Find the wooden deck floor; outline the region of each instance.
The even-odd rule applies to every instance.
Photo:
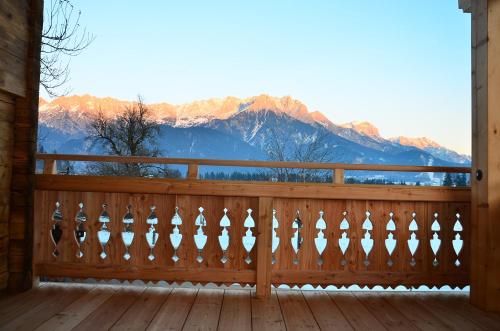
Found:
[[[468,304],[468,295],[463,293],[353,292],[337,292],[281,290],[273,291],[271,298],[265,300],[255,299],[253,291],[241,289],[200,289],[122,286],[45,283],[40,287],[16,296],[4,296],[0,298],[0,330],[7,330],[204,330],[353,330],[450,330],[500,330],[500,316],[480,311]]]

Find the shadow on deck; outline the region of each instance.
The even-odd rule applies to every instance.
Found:
[[[420,330],[500,330],[500,316],[480,311],[468,303],[468,294],[452,292],[344,292],[276,290],[269,299],[256,299],[252,290],[242,289],[201,289],[78,284],[42,283],[40,287],[21,294],[0,297],[0,330],[7,330],[171,330],[271,330],[384,330],[389,329]]]

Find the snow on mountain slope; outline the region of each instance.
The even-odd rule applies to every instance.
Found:
[[[379,163],[404,162],[402,155],[413,155],[408,158],[421,164],[427,164],[431,157],[453,163],[470,164],[470,157],[461,155],[425,138],[414,139],[403,137],[388,139],[383,138],[375,126],[367,122],[352,122],[340,125],[333,123],[321,112],[309,112],[308,107],[301,102],[288,96],[279,98],[263,94],[258,96],[243,98],[230,97],[201,100],[179,105],[164,103],[148,104],[154,120],[163,125],[170,127],[169,133],[176,128],[193,128],[206,127],[238,139],[243,143],[254,147],[250,148],[255,154],[254,146],[262,151],[265,141],[269,136],[269,129],[274,126],[288,124],[296,143],[300,143],[316,130],[326,130],[331,133],[331,147],[348,146],[354,150],[352,154],[348,149],[337,152],[346,153],[346,157],[337,157],[344,162],[364,162]],[[125,108],[133,105],[133,101],[120,100],[108,97],[100,98],[89,95],[65,96],[48,101],[40,99],[39,122],[44,127],[71,137],[81,137],[86,135],[86,126],[92,117],[96,116],[100,110],[106,117],[112,117],[122,112]],[[178,150],[191,153],[183,147]],[[222,140],[215,139],[215,145]]]

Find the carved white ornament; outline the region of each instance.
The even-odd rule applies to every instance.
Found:
[[[361,244],[366,256],[364,262],[365,266],[368,266],[370,263],[369,258],[368,258],[374,244],[374,240],[371,237],[371,233],[369,232],[373,230],[373,225],[370,219],[370,215],[371,215],[369,211],[366,211],[366,218],[362,225],[362,229],[366,231],[364,235],[364,238],[361,239]]]
[[[82,258],[83,256],[83,252],[81,248],[81,246],[84,242],[86,238],[86,230],[85,232],[84,224],[87,220],[87,215],[83,212],[84,205],[81,201],[79,204],[79,210],[76,215],[75,217],[75,221],[77,224],[74,233],[74,237],[77,244],[77,250],[76,257],[78,258]]]
[[[385,244],[389,257],[388,262],[387,260],[387,265],[391,267],[394,263],[392,259],[392,255],[395,249],[397,242],[394,238],[394,233],[393,233],[396,229],[396,225],[393,219],[395,213],[391,212],[389,214],[390,218],[386,226],[386,231],[388,231],[387,237],[385,240]]]
[[[460,214],[456,212],[456,221],[454,224],[453,231],[456,233],[452,242],[453,246],[453,248],[457,257],[456,261],[455,262],[455,266],[458,267],[462,264],[461,263],[459,259],[459,255],[463,247],[463,241],[461,238],[460,232],[464,231],[461,223],[460,220]]]
[[[127,211],[122,220],[122,221],[124,225],[124,231],[121,232],[122,241],[123,241],[125,248],[125,252],[123,256],[124,260],[128,260],[132,257],[131,256],[129,252],[129,248],[132,244],[134,238],[134,234],[132,226],[134,222],[134,218],[131,212],[132,205],[128,205],[127,207]]]
[[[175,212],[171,220],[171,224],[174,225],[172,232],[169,236],[170,237],[170,241],[174,250],[174,254],[171,259],[176,263],[179,259],[178,254],[177,256],[177,251],[180,246],[182,239],[183,236],[180,232],[179,226],[182,225],[182,220],[178,213],[179,208],[176,205],[175,210]]]
[[[60,253],[58,249],[58,245],[62,237],[63,232],[62,228],[60,224],[63,219],[63,216],[59,206],[61,206],[59,202],[56,202],[55,205],[56,207],[53,213],[51,218],[54,223],[50,232],[50,234],[52,241],[54,245],[54,249],[52,253],[53,257],[57,257],[61,254]]]
[[[439,224],[438,217],[439,216],[437,212],[435,212],[434,215],[434,220],[431,226],[431,231],[433,232],[433,236],[431,240],[430,238],[430,243],[431,249],[434,255],[433,266],[435,267],[439,265],[439,261],[437,259],[437,255],[439,251],[441,244],[441,240],[439,237],[439,233],[441,229]]]
[[[301,235],[301,230],[303,226],[303,224],[300,218],[299,214],[299,210],[297,210],[295,219],[293,220],[292,225],[292,229],[296,229],[295,230],[293,237],[289,240],[291,240],[291,244],[295,254],[293,261],[293,263],[297,265],[299,262],[298,254],[300,247],[303,242],[303,239]]]
[[[411,259],[410,263],[411,267],[416,265],[416,261],[414,256],[417,250],[419,245],[419,241],[417,237],[416,231],[418,231],[418,225],[416,221],[416,214],[414,211],[412,214],[412,220],[409,225],[410,237],[407,241],[410,253],[411,253]]]
[[[343,218],[340,224],[340,229],[342,232],[341,236],[338,241],[339,245],[342,255],[341,265],[346,266],[347,262],[345,255],[350,243],[350,240],[348,236],[349,223],[347,219],[347,211],[343,211]]]
[[[204,207],[199,207],[199,214],[196,219],[195,222],[195,226],[198,226],[197,232],[194,236],[194,238],[195,244],[198,250],[198,255],[196,259],[200,264],[203,260],[202,252],[207,240],[207,236],[204,234],[203,227],[206,226],[206,220],[203,214],[204,209],[202,208]]]
[[[101,259],[105,259],[107,256],[107,254],[105,250],[106,246],[109,241],[111,234],[111,233],[108,228],[107,225],[110,221],[110,217],[108,212],[107,211],[107,204],[103,204],[102,207],[103,210],[100,215],[98,220],[101,224],[101,228],[97,233],[98,239],[101,246],[102,252],[101,250],[100,257]]]
[[[248,209],[247,212],[248,214],[244,222],[244,227],[248,229],[247,230],[244,237],[242,238],[242,242],[247,254],[245,261],[249,265],[252,261],[250,257],[250,253],[255,244],[256,240],[256,238],[253,234],[251,229],[255,227],[255,222],[251,215],[252,213],[252,209]]]
[[[320,210],[319,214],[320,216],[316,223],[316,229],[318,230],[317,237],[314,239],[316,248],[318,252],[319,256],[317,261],[318,265],[322,265],[324,261],[323,260],[322,255],[327,245],[327,240],[323,231],[326,230],[326,223],[324,219],[323,218],[324,212]]]
[[[224,214],[220,221],[220,227],[222,227],[221,233],[222,234],[218,236],[219,243],[223,253],[221,260],[222,263],[226,263],[228,261],[227,252],[230,240],[229,234],[227,229],[230,225],[230,220],[227,215],[228,208],[224,208],[224,211],[223,209]]]
[[[146,221],[150,226],[147,233],[146,234],[146,238],[148,245],[150,249],[150,253],[148,257],[149,260],[152,261],[155,259],[154,250],[154,248],[158,240],[159,236],[159,235],[154,226],[158,224],[158,220],[157,216],[155,212],[156,206],[151,206],[150,208],[151,212]]]

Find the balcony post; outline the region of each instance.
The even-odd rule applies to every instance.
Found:
[[[487,310],[500,312],[500,296],[498,291],[500,287],[500,218],[500,96],[500,30],[500,0],[474,0],[467,6],[468,1],[462,1],[464,10],[468,7],[472,15],[472,173],[471,183],[472,189],[471,214],[471,302],[480,308]]]
[[[190,179],[198,179],[198,165],[196,164],[188,164],[187,178]]]
[[[57,174],[57,165],[56,160],[50,159],[46,159],[45,161],[44,159],[44,164],[43,173],[46,174]]]
[[[344,184],[344,169],[335,169],[334,172],[334,184],[335,184],[339,185]]]
[[[256,281],[256,295],[260,298],[269,297],[271,293],[271,280],[272,258],[272,228],[273,206],[273,199],[269,197],[259,197],[258,235],[257,236],[257,258]]]

